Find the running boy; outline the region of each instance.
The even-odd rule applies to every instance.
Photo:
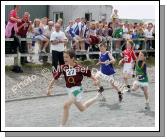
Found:
[[[69,115],[69,110],[71,105],[74,104],[81,112],[84,111],[97,100],[101,93],[101,91],[100,89],[98,94],[94,97],[83,103],[82,100],[83,88],[81,83],[83,79],[83,76],[86,76],[92,78],[94,82],[94,84],[97,84],[97,80],[91,75],[91,71],[79,65],[75,62],[75,52],[72,50],[68,50],[64,52],[64,60],[65,64],[61,66],[61,69],[53,72],[53,76],[54,78],[49,85],[48,92],[49,93],[50,93],[50,89],[52,86],[54,82],[54,80],[56,80],[61,76],[59,75],[63,74],[65,79],[67,90],[68,96],[69,96],[67,100],[65,101],[64,105],[64,109],[63,118],[61,124],[61,126],[64,126],[66,123],[68,119]]]
[[[119,65],[123,64],[123,76],[126,86],[127,84],[128,91],[130,91],[130,86],[128,82],[128,79],[132,77],[133,73],[133,65],[134,67],[133,63],[136,59],[136,57],[135,53],[132,48],[133,46],[133,41],[131,40],[127,40],[126,45],[126,49],[124,50],[122,54],[123,57],[124,58],[119,61]]]
[[[99,63],[98,61],[97,65],[100,65],[100,70],[97,75],[97,76],[96,76],[99,81],[98,77],[99,74],[104,75],[106,75],[112,78],[114,77],[115,71],[113,67],[113,65],[115,62],[115,61],[114,57],[113,57],[111,52],[107,51],[107,44],[104,42],[102,42],[99,46],[100,51],[99,56]],[[121,92],[118,88],[118,87],[114,85],[114,82],[112,82],[113,80],[111,82],[111,86],[115,87],[113,88],[116,89],[118,92],[119,100],[121,103],[123,96],[122,98],[122,94]],[[100,86],[99,84],[101,83],[99,82],[98,81],[98,86]]]
[[[150,109],[149,103],[149,99],[148,86],[148,79],[147,72],[147,68],[145,60],[146,53],[142,52],[140,52],[137,60],[135,69],[136,73],[137,80],[135,82],[134,80],[133,86],[131,90],[134,91],[136,91],[139,87],[144,91],[145,99],[145,109]]]

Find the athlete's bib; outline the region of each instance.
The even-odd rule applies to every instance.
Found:
[[[76,69],[74,68],[70,69],[67,69],[66,72],[66,76],[76,76]]]

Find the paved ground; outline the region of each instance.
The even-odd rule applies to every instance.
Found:
[[[59,126],[63,110],[63,104],[67,97],[66,95],[60,96],[56,96],[46,97],[46,92],[49,80],[52,78],[51,73],[45,71],[43,74],[42,70],[36,71],[34,69],[30,69],[22,74],[17,74],[10,72],[5,72],[5,95],[6,103],[5,112],[6,116],[5,120],[7,128],[8,127],[54,127]],[[86,127],[90,126],[97,127],[111,127],[123,127],[127,126],[136,127],[149,127],[147,126],[153,127],[155,123],[155,86],[154,82],[155,76],[155,71],[154,67],[150,67],[152,68],[148,68],[148,74],[150,83],[149,87],[150,93],[150,99],[151,111],[144,111],[144,96],[140,89],[136,94],[135,92],[129,93],[124,94],[124,99],[122,103],[118,103],[118,97],[116,91],[112,89],[104,91],[104,93],[107,99],[107,102],[102,102],[98,101],[89,108],[84,112],[80,113],[74,105],[73,105],[70,111],[69,123],[68,121],[67,126],[79,126]],[[86,91],[84,94],[83,99],[84,101],[96,95],[96,92],[90,90],[95,90],[91,80],[87,78],[84,78],[83,86]],[[64,80],[60,79],[60,81],[54,86],[53,91],[54,95],[60,94],[64,94]],[[123,81],[121,75],[122,69],[117,69],[116,73],[116,80]],[[37,79],[29,83],[28,84],[24,82],[29,76],[30,78],[34,74]],[[16,85],[18,86],[16,93],[12,92],[12,87]],[[110,88],[109,83],[103,83],[105,88]],[[22,85],[19,89],[18,84],[23,81],[26,85]],[[36,97],[36,100],[31,98]],[[130,81],[132,83],[134,79]],[[19,99],[19,101],[15,100]],[[9,101],[14,100],[16,101]]]
[[[134,127],[138,127],[136,126],[142,127],[146,126],[147,127],[153,127],[155,123],[154,124],[155,116],[155,109],[154,84],[150,84],[150,89],[151,91],[150,96],[150,100],[151,110],[147,112],[144,108],[144,98],[143,93],[139,90],[138,92],[126,93],[124,95],[124,99],[122,103],[118,103],[118,99],[117,95],[114,90],[106,90],[104,94],[106,95],[107,101],[103,102],[98,101],[89,108],[84,112],[79,112],[73,104],[70,111],[69,123],[68,121],[67,126],[92,127],[130,127],[128,126]],[[63,110],[63,102],[66,100],[67,96],[54,96],[42,98],[24,100],[20,101],[16,101],[6,102],[6,112],[5,110],[6,118],[6,126],[9,127],[54,127],[59,126]],[[83,100],[86,100],[96,95],[95,90],[94,92],[84,93]]]
[[[18,73],[20,74],[14,73],[9,71],[5,73],[5,97],[6,101],[18,99],[20,99],[36,97],[46,96],[46,92],[47,90],[48,84],[52,77],[51,72],[48,72],[46,68],[39,70],[29,69],[31,68],[24,70],[24,73]],[[53,89],[55,89],[58,91],[52,93],[55,94],[55,95],[63,92],[65,86],[64,79],[61,79],[55,84]],[[85,91],[95,90],[95,88],[92,84],[92,80],[88,78],[84,78],[83,82],[83,86]],[[155,71],[154,67],[150,67],[152,68],[148,68],[148,73],[150,83],[155,82]],[[120,81],[118,82],[123,83],[123,80],[121,76],[122,74],[122,69],[116,69],[116,71],[115,80]],[[110,87],[109,83],[103,82],[102,81],[102,85],[106,88],[110,88]],[[130,84],[132,84],[134,79],[130,79]],[[152,89],[151,92],[153,92]]]

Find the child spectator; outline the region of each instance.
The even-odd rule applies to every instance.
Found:
[[[35,45],[35,41],[34,40],[35,36],[34,31],[32,24],[30,24],[30,25],[27,32],[26,37],[28,39],[27,42],[28,53],[33,53]],[[32,56],[29,57],[31,63],[33,61],[32,58]]]
[[[49,41],[49,40],[44,34],[44,30],[40,23],[41,23],[40,19],[35,19],[34,22],[34,27],[35,39],[40,41],[41,47],[41,52],[46,53],[46,47],[48,47]]]

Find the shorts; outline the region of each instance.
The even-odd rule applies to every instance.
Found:
[[[148,82],[141,82],[137,80],[132,84],[135,85],[136,85],[140,87],[148,87]]]
[[[132,63],[124,63],[123,70],[123,74],[133,75],[133,70]]]
[[[73,86],[75,87],[67,88],[67,92],[69,96],[70,97],[74,97],[75,98],[77,102],[81,102],[83,93],[83,87],[81,86]]]
[[[103,73],[100,71],[99,71],[96,73],[98,77],[99,75],[101,80],[109,82],[108,81],[114,80],[114,74],[110,75],[107,75]]]
[[[47,39],[48,38],[43,35],[38,35],[36,36],[35,37],[35,41],[36,39],[42,41],[43,41]]]

